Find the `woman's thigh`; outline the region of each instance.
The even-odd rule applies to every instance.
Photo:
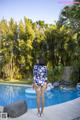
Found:
[[[46,84],[48,83],[44,83],[44,84],[41,88],[41,95],[44,95],[44,93],[46,89]]]
[[[39,96],[41,95],[41,86],[39,86],[36,84],[34,84],[34,88],[38,97]]]

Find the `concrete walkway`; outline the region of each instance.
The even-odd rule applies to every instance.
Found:
[[[7,120],[80,120],[80,97],[76,99],[71,101],[56,105],[50,106],[51,107],[46,107],[44,112],[44,116],[40,117],[37,116],[37,109],[29,109],[28,112],[21,116],[17,118],[11,119],[10,118]]]

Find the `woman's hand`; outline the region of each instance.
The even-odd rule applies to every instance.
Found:
[[[34,90],[34,84],[33,82],[32,87]]]
[[[47,81],[46,83],[46,90],[47,88]]]

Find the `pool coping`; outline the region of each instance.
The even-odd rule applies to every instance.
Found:
[[[25,84],[21,84],[9,83],[3,83],[5,82],[2,83],[1,81],[0,85],[8,85],[15,86],[19,86],[23,87],[21,86],[27,87],[31,87],[32,85]]]

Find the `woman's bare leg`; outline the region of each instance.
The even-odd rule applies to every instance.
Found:
[[[38,113],[40,113],[40,93],[37,92],[37,103]]]
[[[35,87],[34,85],[37,96],[37,106],[38,112],[40,115],[40,103],[41,91],[41,86],[35,85]]]
[[[46,82],[41,89],[41,94],[42,100],[41,98],[42,102],[41,100],[42,104],[41,113],[42,114],[44,110],[44,100],[45,102],[44,97],[44,93],[46,89]]]

